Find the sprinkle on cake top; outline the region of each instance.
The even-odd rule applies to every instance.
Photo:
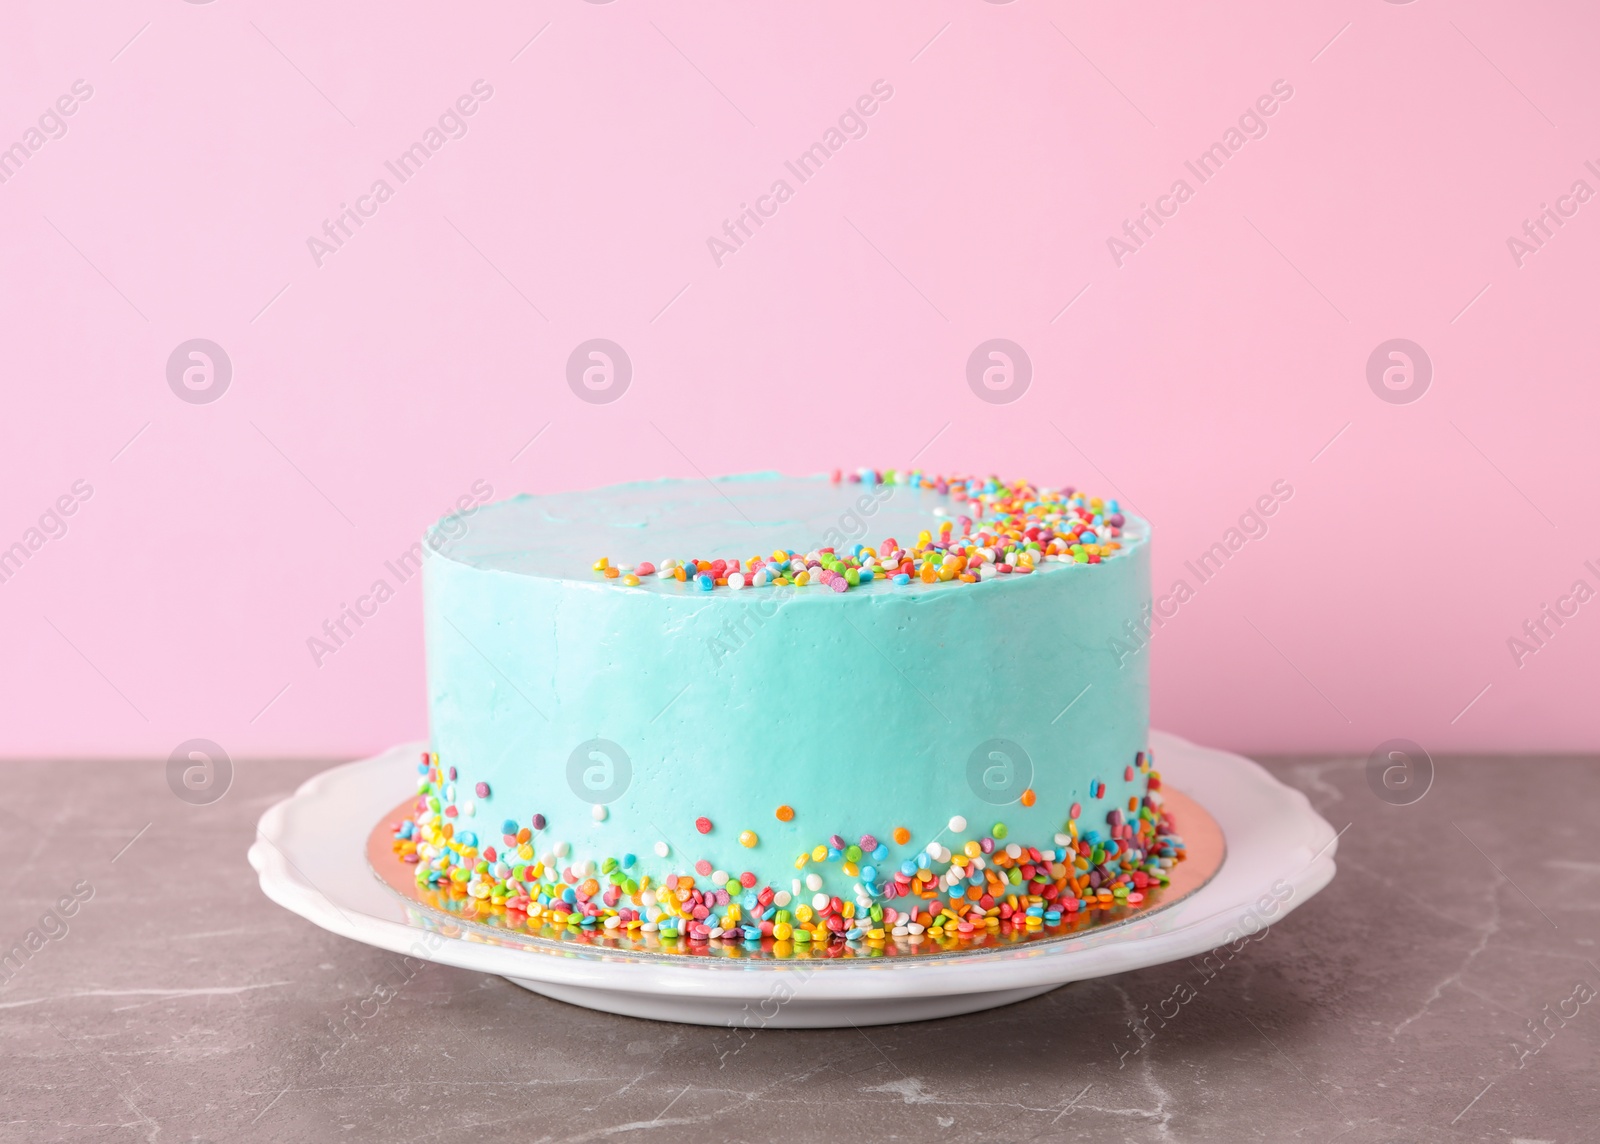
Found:
[[[1026,481],[1004,482],[995,477],[931,476],[922,472],[865,469],[845,474],[835,469],[831,481],[873,487],[899,485],[928,490],[949,498],[951,507],[936,507],[937,528],[922,530],[911,545],[889,536],[877,546],[832,544],[802,553],[789,548],[743,558],[665,558],[660,563],[614,564],[604,555],[591,565],[596,574],[632,587],[651,575],[707,590],[819,585],[840,593],[882,578],[896,585],[976,582],[1000,576],[1032,573],[1042,562],[1097,564],[1118,554],[1125,519],[1116,500],[1090,497],[1074,489],[1042,489]]]

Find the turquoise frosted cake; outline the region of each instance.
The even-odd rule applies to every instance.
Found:
[[[666,480],[498,502],[437,526],[425,547],[425,614],[431,734],[414,815],[399,825],[394,847],[425,886],[532,925],[621,936],[677,948],[708,941],[794,946],[1050,928],[1081,911],[1138,904],[1183,851],[1165,815],[1148,751],[1148,656],[1126,652],[1128,625],[1143,623],[1151,597],[1147,525],[1110,502],[1016,482],[869,471],[810,479],[761,474],[706,481]]]

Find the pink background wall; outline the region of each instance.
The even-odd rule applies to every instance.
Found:
[[[160,754],[201,735],[239,755],[365,752],[425,732],[419,588],[412,580],[320,668],[306,642],[477,480],[500,496],[650,476],[908,462],[943,470],[983,470],[1111,491],[1157,524],[1157,583],[1164,590],[1278,480],[1295,494],[1168,622],[1153,645],[1157,724],[1213,744],[1260,750],[1358,749],[1401,735],[1434,749],[1596,748],[1600,603],[1589,602],[1519,667],[1506,641],[1581,578],[1600,589],[1595,434],[1597,200],[1580,204],[1520,266],[1506,241],[1580,179],[1600,191],[1600,125],[1592,55],[1600,17],[1580,3],[1235,2],[1226,14],[1059,3],[503,4],[446,13],[438,4],[32,2],[0,14],[0,146],[22,141],[0,186],[0,304],[7,352],[0,546],[18,543],[63,494],[74,513],[0,588],[0,754]],[[625,347],[634,379],[619,401],[591,405],[567,387],[567,355],[594,336]],[[980,401],[965,379],[974,346],[1001,336],[1025,348],[1034,378],[1017,401]],[[1424,348],[1434,375],[1420,400],[1381,401],[1366,377],[1374,347],[1399,337]],[[225,348],[232,382],[216,401],[181,401],[167,381],[168,356],[193,337]],[[880,79],[894,92],[803,186],[784,169]],[[406,183],[384,169],[480,79],[493,91]],[[706,245],[734,212],[786,176],[795,194],[720,268]],[[1203,185],[1185,168],[1282,79],[1294,91]],[[1194,192],[1119,268],[1107,240],[1182,177]],[[394,194],[319,267],[307,240],[383,177]],[[30,137],[60,97],[75,110]]]

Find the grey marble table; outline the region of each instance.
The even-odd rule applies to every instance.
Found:
[[[762,1031],[746,1042],[723,1030],[646,1022],[567,1007],[489,977],[439,966],[408,969],[395,956],[330,935],[265,900],[244,857],[259,813],[321,766],[306,762],[241,764],[225,797],[210,805],[187,805],[170,793],[161,763],[3,763],[8,797],[0,830],[0,952],[22,948],[0,971],[0,1140],[598,1140],[624,1135],[642,1140],[1227,1141],[1600,1141],[1600,947],[1599,760],[1562,758],[1442,760],[1428,795],[1409,807],[1383,803],[1368,788],[1362,759],[1272,762],[1343,833],[1335,882],[1208,977],[1189,962],[1074,985],[1014,1006],[965,1018],[860,1031]],[[1189,989],[1194,995],[1171,1020],[1133,1023]]]

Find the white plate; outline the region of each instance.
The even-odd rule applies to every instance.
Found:
[[[1063,939],[932,958],[892,958],[823,963],[661,957],[590,948],[523,948],[459,927],[446,931],[379,880],[368,866],[366,844],[373,825],[414,789],[420,744],[410,744],[321,773],[263,815],[249,858],[269,899],[328,930],[383,949],[451,966],[504,976],[524,988],[570,1003],[624,1015],[688,1023],[751,1028],[860,1026],[923,1020],[983,1010],[1032,997],[1064,984],[1173,961],[1241,942],[1309,899],[1333,878],[1337,835],[1305,798],[1247,759],[1154,732],[1151,738],[1164,782],[1200,802],[1222,829],[1228,853],[1213,879],[1191,895],[1144,917]]]

